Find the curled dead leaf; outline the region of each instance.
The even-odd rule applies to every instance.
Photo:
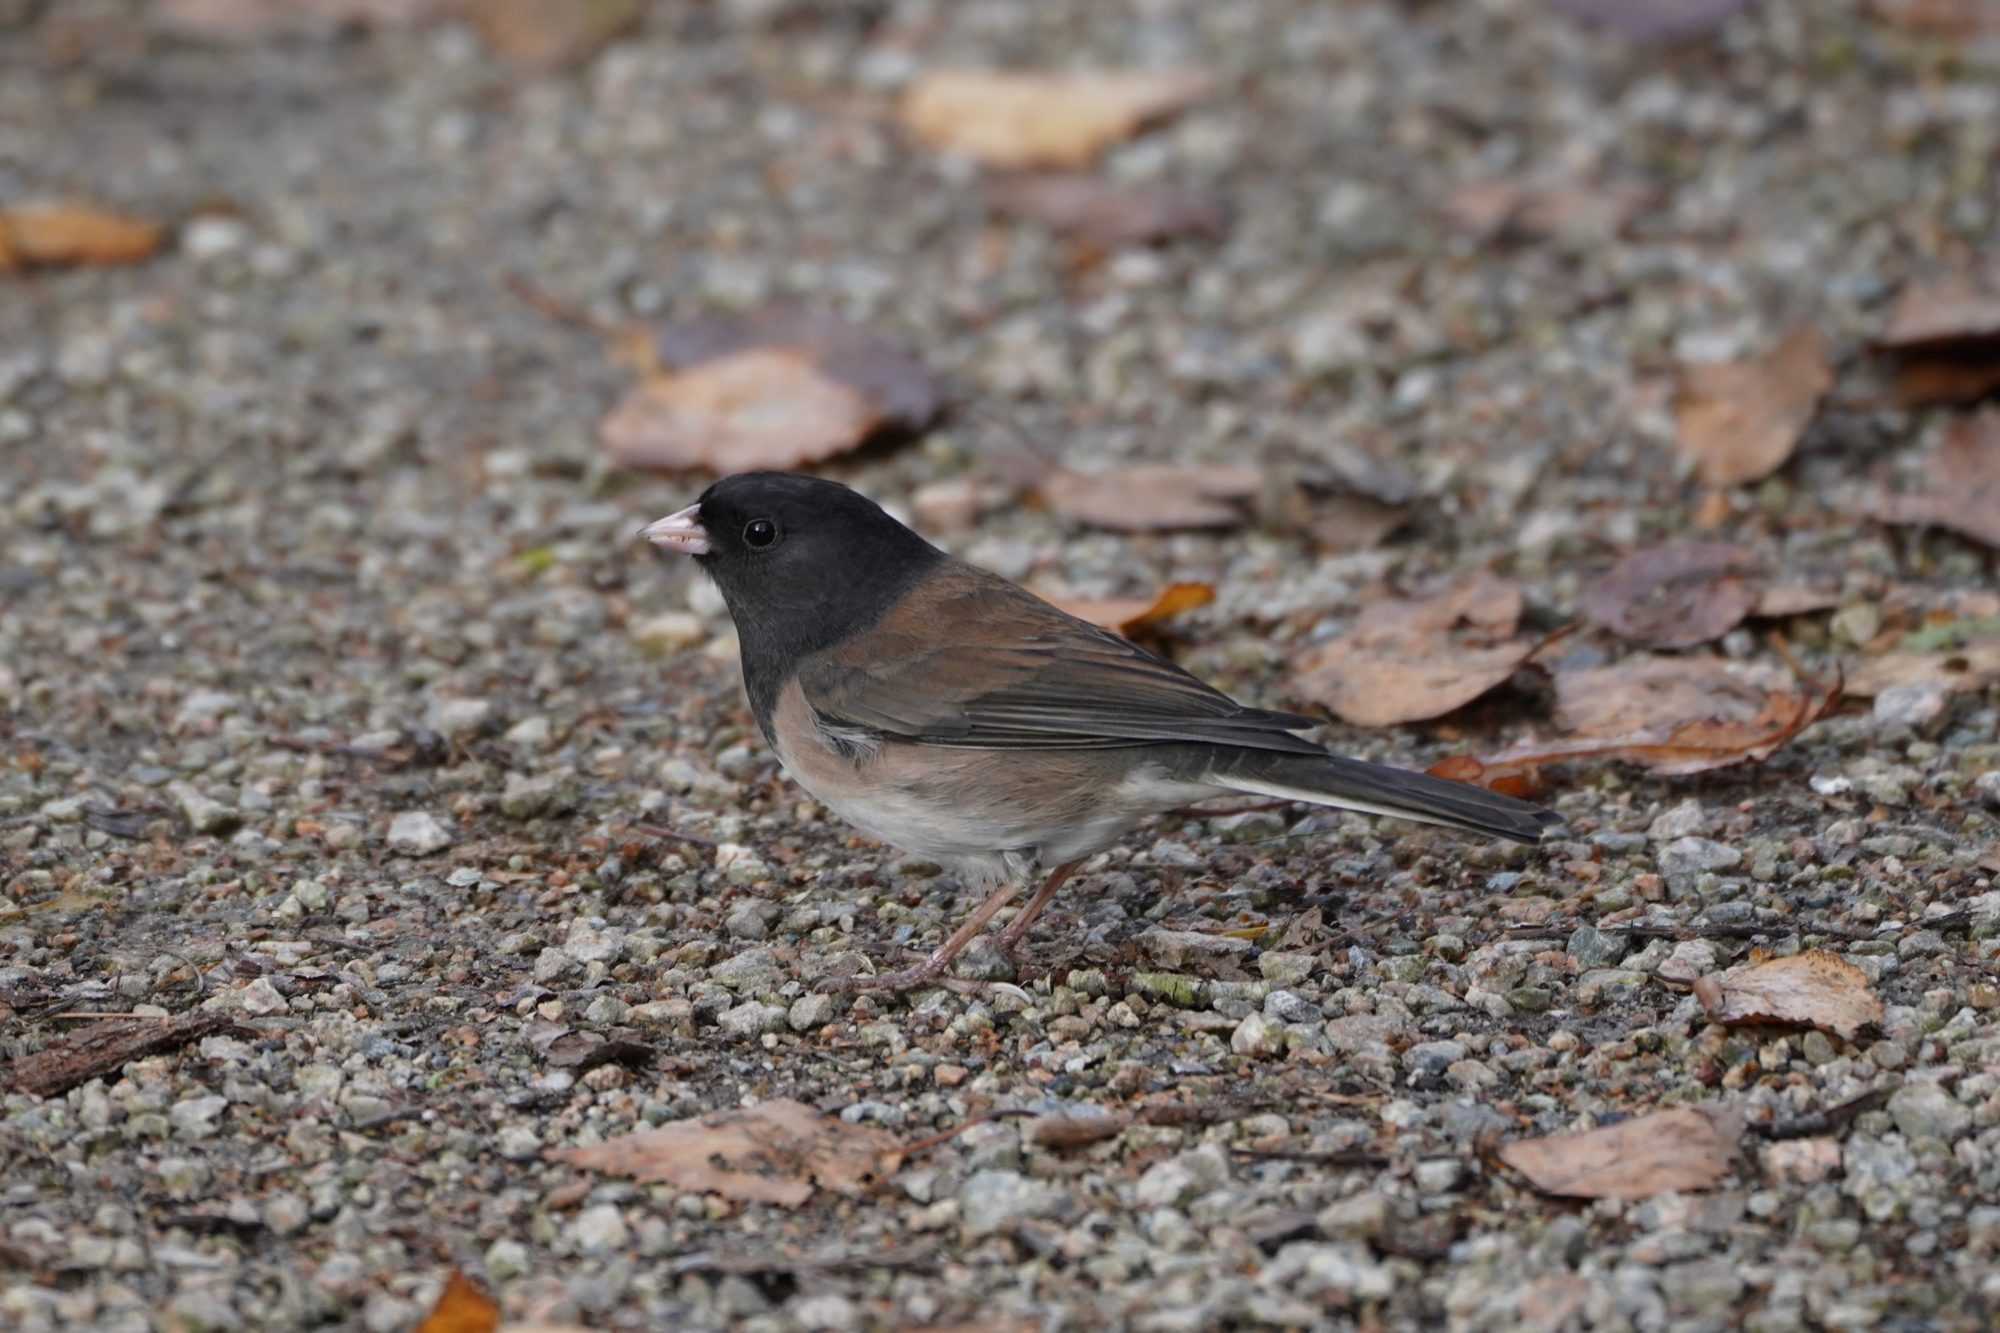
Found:
[[[1757,604],[1757,594],[1739,573],[1748,560],[1748,552],[1732,543],[1682,540],[1634,551],[1583,591],[1579,606],[1585,618],[1643,646],[1671,649],[1690,647],[1717,639],[1741,622]]]
[[[1866,1027],[1880,1025],[1884,1017],[1884,1006],[1859,966],[1824,950],[1811,950],[1797,955],[1775,958],[1732,973],[1701,978],[1694,984],[1694,994],[1711,1021],[1724,1025],[1771,1023],[1812,1027],[1851,1040]]]
[[[1843,694],[1843,683],[1793,682],[1773,667],[1694,657],[1639,657],[1609,666],[1555,671],[1559,718],[1571,735],[1525,741],[1486,757],[1453,756],[1431,767],[1432,775],[1475,783],[1510,794],[1527,795],[1538,787],[1540,770],[1550,764],[1589,759],[1617,759],[1668,776],[1683,776],[1768,758],[1803,729],[1827,715]]]
[[[1145,532],[1239,526],[1249,520],[1263,481],[1263,472],[1255,466],[1158,463],[1143,463],[1090,471],[1054,468],[1040,479],[1037,489],[1050,509],[1075,522],[1118,531]]]
[[[76,204],[0,211],[0,273],[36,266],[105,266],[135,263],[150,257],[160,246],[165,231],[160,226],[89,205]]]
[[[1726,1178],[1738,1162],[1745,1117],[1739,1108],[1711,1104],[1658,1111],[1587,1131],[1512,1142],[1500,1149],[1500,1161],[1525,1176],[1538,1191],[1559,1197],[1640,1200],[1668,1190],[1695,1191],[1712,1188]]]
[[[644,13],[644,0],[438,0],[472,24],[486,44],[497,56],[522,69],[546,71],[582,64],[637,25]]]
[[[1293,693],[1330,707],[1345,720],[1358,725],[1380,726],[1438,717],[1468,703],[1507,680],[1532,655],[1538,640],[1515,632],[1524,606],[1519,586],[1489,575],[1479,575],[1433,598],[1378,602],[1364,609],[1348,633],[1308,651],[1292,677]]]
[[[499,1327],[500,1307],[485,1291],[455,1268],[450,1273],[432,1308],[415,1327],[414,1333],[493,1333]]]
[[[666,329],[654,339],[628,332],[617,341],[620,353],[651,370],[600,423],[600,437],[611,453],[626,465],[671,470],[702,468],[717,472],[795,468],[845,452],[882,433],[916,433],[933,423],[945,405],[941,387],[917,361],[870,331],[829,313],[787,306],[776,306],[745,314],[708,316]]]
[[[1003,210],[1041,222],[1055,232],[1106,249],[1162,242],[1188,236],[1216,238],[1224,231],[1224,215],[1215,200],[1199,191],[1168,183],[1125,183],[1079,173],[1039,173],[1004,177],[989,186],[990,198]]]
[[[1154,599],[1134,598],[1050,598],[1053,604],[1072,615],[1129,637],[1142,633],[1182,613],[1210,604],[1214,599],[1215,591],[1212,585],[1200,582],[1176,582],[1168,584]]]
[[[962,69],[933,71],[918,78],[906,94],[899,113],[912,135],[933,148],[961,153],[993,166],[1015,168],[1076,168],[1088,164],[1101,150],[1201,97],[1211,84],[1207,75],[1197,71],[1083,71],[1059,74],[1017,73]]]
[[[1692,365],[1684,368],[1676,401],[1676,436],[1679,449],[1694,459],[1702,482],[1720,488],[1760,480],[1778,470],[1791,456],[1833,379],[1826,342],[1816,329],[1801,326],[1789,332],[1769,353],[1744,360]]]
[[[1887,498],[1878,508],[1877,516],[1888,522],[1942,527],[1996,549],[2000,549],[2000,409],[1988,409],[1974,416],[1951,423],[1944,440],[1928,461],[1931,486],[1924,492]]]
[[[726,1110],[696,1119],[673,1122],[583,1147],[556,1151],[550,1156],[576,1165],[645,1181],[670,1184],[684,1191],[715,1193],[734,1200],[800,1207],[820,1187],[851,1195],[860,1194],[900,1146],[895,1137],[879,1127],[849,1123],[792,1100],[775,1100],[742,1110]]]
[[[1973,402],[2000,387],[2000,295],[1986,276],[1960,272],[1910,283],[1901,290],[1887,326],[1874,345],[1894,357],[1897,394],[1908,405]]]

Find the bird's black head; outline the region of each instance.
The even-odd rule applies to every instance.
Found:
[[[901,594],[948,557],[868,499],[838,482],[788,473],[754,472],[728,476],[709,487],[694,505],[648,526],[641,534],[657,544],[689,552],[718,584],[738,629],[753,702],[758,702],[759,675],[788,675],[800,655],[826,648],[878,618]]]

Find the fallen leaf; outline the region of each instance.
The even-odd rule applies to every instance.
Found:
[[[1401,468],[1345,441],[1326,441],[1314,446],[1317,462],[1300,470],[1296,477],[1273,484],[1268,479],[1265,491],[1273,518],[1286,527],[1305,533],[1321,552],[1340,553],[1371,549],[1407,523],[1413,514],[1417,485]]]
[[[1878,507],[1877,515],[1886,522],[1942,527],[2000,550],[2000,409],[1989,409],[1974,416],[1951,423],[1942,444],[1929,459],[1930,488],[1923,493],[1889,497]]]
[[[1731,973],[1702,977],[1694,983],[1694,994],[1711,1022],[1726,1025],[1771,1023],[1812,1027],[1851,1040],[1865,1027],[1882,1023],[1885,1007],[1860,968],[1835,954],[1819,949],[1771,960]]]
[[[1196,528],[1236,527],[1248,521],[1264,481],[1262,469],[1252,465],[1132,464],[1089,472],[1056,467],[1040,479],[1037,489],[1050,510],[1079,523],[1118,531],[1149,532]]]
[[[1037,1117],[1028,1128],[1024,1137],[1037,1146],[1058,1151],[1091,1145],[1118,1136],[1131,1122],[1131,1117],[1123,1114],[1083,1115],[1052,1114]]]
[[[1677,447],[1695,460],[1701,480],[1710,486],[1731,486],[1759,480],[1777,471],[1790,457],[1833,380],[1825,339],[1811,326],[1793,329],[1768,354],[1740,361],[1690,365],[1683,370],[1676,402]]]
[[[1555,671],[1559,719],[1570,735],[1524,741],[1487,757],[1452,756],[1429,768],[1431,775],[1475,783],[1510,794],[1527,795],[1539,787],[1539,770],[1551,764],[1588,759],[1617,759],[1666,776],[1683,776],[1768,758],[1806,727],[1826,716],[1844,694],[1842,681],[1799,684],[1769,665],[1733,663],[1707,656],[1633,658],[1610,666]]]
[[[1908,405],[1969,403],[2000,387],[2000,298],[1984,275],[1952,274],[1911,283],[1901,290],[1884,332],[1876,339],[1875,347],[1894,356],[1898,396]]]
[[[103,266],[136,263],[153,255],[165,234],[160,226],[88,205],[75,204],[0,211],[0,273],[36,266]]]
[[[160,25],[184,37],[240,42],[280,35],[327,36],[346,28],[366,26],[408,26],[429,18],[442,8],[441,0],[154,0],[152,14]]]
[[[1506,681],[1532,655],[1538,640],[1515,633],[1523,607],[1519,586],[1489,575],[1479,575],[1442,594],[1427,599],[1380,601],[1364,609],[1349,632],[1308,652],[1292,676],[1293,692],[1326,705],[1349,723],[1379,726],[1434,718],[1453,711]]]
[[[989,196],[1000,209],[1040,222],[1059,234],[1107,249],[1157,243],[1188,236],[1218,238],[1226,228],[1221,208],[1212,197],[1190,188],[1167,183],[1124,183],[1079,173],[1044,173],[1002,177],[989,185]]]
[[[930,147],[964,154],[992,166],[1015,168],[1077,168],[1088,164],[1101,150],[1201,97],[1211,84],[1206,74],[1188,70],[1155,72],[1100,70],[1058,74],[1016,73],[976,70],[941,70],[918,77],[902,101],[901,116],[908,130]]]
[[[1648,190],[1637,185],[1588,183],[1559,172],[1543,171],[1521,177],[1475,182],[1458,187],[1444,203],[1443,214],[1457,228],[1484,242],[1514,237],[1533,238],[1566,237],[1597,239],[1616,237],[1647,200]]]
[[[1757,603],[1757,594],[1740,575],[1749,553],[1732,543],[1681,540],[1633,552],[1583,591],[1579,603],[1583,616],[1631,641],[1651,648],[1686,648],[1717,639],[1741,622]]]
[[[582,64],[637,25],[645,10],[644,0],[442,0],[474,26],[489,49],[504,60],[523,69],[547,71]]]
[[[746,313],[702,317],[650,335],[628,329],[615,340],[620,357],[635,362],[646,376],[600,422],[600,438],[615,458],[629,466],[675,470],[702,468],[721,473],[761,469],[788,470],[842,453],[882,434],[918,433],[933,423],[945,407],[942,387],[917,361],[867,329],[823,311],[780,305]]]
[[[1891,689],[1907,686],[1940,686],[1953,693],[1977,691],[2000,679],[2000,637],[1974,638],[1957,648],[1933,650],[1894,650],[1862,662],[1853,674],[1846,691],[1858,697],[1874,698]]]
[[[793,1100],[774,1100],[743,1110],[726,1110],[696,1119],[673,1122],[587,1146],[553,1152],[554,1159],[643,1181],[669,1184],[684,1191],[718,1194],[734,1200],[800,1207],[811,1197],[816,1186],[855,1196],[879,1173],[884,1159],[900,1147],[896,1137],[874,1125],[851,1124]]]
[[[803,355],[791,349],[756,349],[733,354],[681,371],[663,373],[639,384],[601,421],[599,435],[614,457],[627,466],[673,470],[704,468],[720,473],[767,469],[788,470],[853,449],[874,432],[878,419],[863,394],[826,376]]]
[[[432,1308],[416,1326],[414,1333],[493,1333],[499,1326],[500,1309],[495,1301],[482,1289],[455,1268],[450,1273]]]
[[[1052,603],[1072,615],[1129,637],[1147,630],[1186,611],[1208,605],[1214,600],[1215,592],[1212,585],[1199,582],[1175,582],[1169,584],[1154,598],[1051,598]]]
[[[1759,592],[1756,603],[1750,614],[1759,619],[1780,619],[1832,610],[1842,605],[1844,598],[1838,587],[1820,587],[1807,582],[1766,584]]]
[[[2000,32],[2000,11],[1987,0],[1873,0],[1871,8],[1882,21],[1907,30],[1952,39],[1966,39],[1987,32]]]
[[[167,1018],[137,1016],[99,1021],[50,1041],[42,1050],[16,1058],[6,1070],[3,1086],[36,1097],[56,1096],[88,1081],[119,1072],[128,1062],[181,1047],[234,1025],[236,1020],[227,1014],[203,1008]]]
[[[1739,1108],[1711,1104],[1658,1111],[1587,1131],[1510,1142],[1501,1148],[1499,1158],[1545,1194],[1574,1198],[1612,1198],[1635,1201],[1669,1190],[1688,1192],[1709,1189],[1721,1182],[1736,1166],[1745,1117]]]
[[[1547,0],[1551,7],[1574,18],[1637,41],[1667,41],[1696,35],[1714,28],[1752,0]]]

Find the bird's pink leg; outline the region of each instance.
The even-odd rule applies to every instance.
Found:
[[[1001,931],[996,942],[1002,954],[1011,954],[1012,950],[1058,890],[1072,874],[1078,863],[1073,861],[1055,868],[1034,895],[1024,906],[1014,920]]]
[[[1022,886],[1015,882],[1007,882],[998,887],[947,940],[939,946],[920,964],[897,972],[836,978],[822,983],[827,991],[889,990],[907,990],[933,983],[950,984],[952,979],[942,977],[953,960],[984,927],[994,915],[1018,894]]]

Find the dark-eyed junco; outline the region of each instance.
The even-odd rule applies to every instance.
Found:
[[[856,980],[856,986],[903,988],[935,982],[954,957],[1017,892],[1036,864],[1053,869],[1000,939],[1010,948],[1080,861],[1107,847],[1147,816],[1222,794],[1245,793],[1444,825],[1533,844],[1556,815],[1482,788],[1333,755],[1296,733],[1320,724],[1312,717],[1242,706],[1174,664],[1123,638],[1069,615],[1022,588],[942,552],[854,490],[826,480],[782,473],[745,473],[716,482],[695,504],[642,529],[649,541],[690,553],[719,585],[739,632],[743,670],[754,715],[785,768],[812,796],[869,835],[998,887],[961,927],[914,969]]]

